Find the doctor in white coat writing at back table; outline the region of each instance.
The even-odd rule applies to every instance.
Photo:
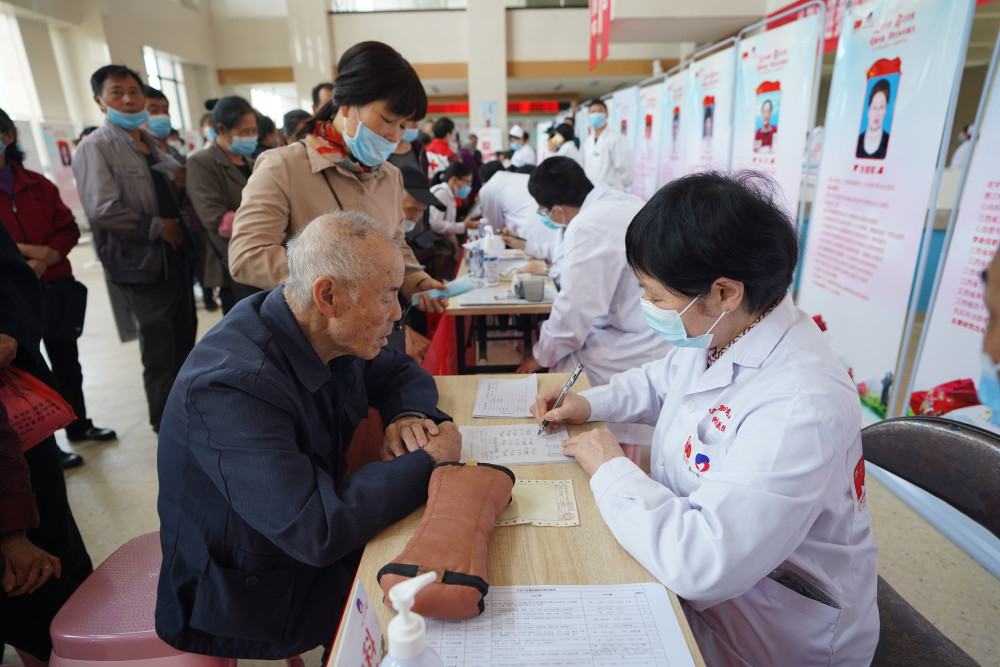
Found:
[[[563,453],[575,457],[591,478],[590,486],[605,521],[620,543],[665,585],[679,595],[707,665],[869,665],[879,638],[879,618],[876,603],[877,557],[865,492],[859,402],[853,383],[812,318],[794,306],[789,293],[799,244],[788,214],[774,201],[773,184],[763,176],[745,173],[736,176],[696,173],[661,188],[631,222],[626,239],[628,261],[643,286],[642,308],[651,328],[675,346],[664,358],[611,377],[610,384],[567,396],[560,409],[552,409],[560,388],[541,392],[531,410],[538,421],[581,423],[588,420],[635,421],[655,426],[649,477],[625,457],[609,430],[595,430],[564,441]]]
[[[663,357],[670,347],[647,326],[640,305],[641,289],[635,275],[627,265],[625,249],[625,234],[630,221],[643,205],[642,200],[636,196],[592,184],[577,163],[570,158],[557,156],[546,159],[532,173],[528,182],[529,192],[538,204],[543,224],[565,228],[560,257],[552,272],[560,286],[549,318],[541,326],[537,344],[518,369],[518,373],[531,373],[546,367],[559,372],[570,372],[580,363],[584,364],[589,382],[594,386],[607,383],[614,374]],[[652,437],[652,427],[644,424],[610,424],[620,442],[632,445],[649,445]],[[630,456],[638,461],[638,453],[630,447]]]

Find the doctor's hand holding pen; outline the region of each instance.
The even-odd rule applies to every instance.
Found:
[[[558,406],[556,404],[563,391],[563,387],[554,385],[543,389],[536,397],[535,402],[530,406],[530,411],[539,425],[545,425],[547,431],[555,430],[558,426],[557,422],[563,422],[571,424],[582,424],[590,418],[591,408],[587,399],[571,391],[567,392]]]
[[[523,250],[526,246],[526,239],[517,235],[509,227],[504,227],[501,233],[501,236],[508,247]]]
[[[581,424],[589,420],[591,413],[591,407],[587,399],[573,392],[566,392],[559,403],[560,396],[563,392],[559,386],[550,386],[537,395],[534,403],[529,409],[539,425],[550,431],[557,428],[557,422],[564,422],[570,424]],[[612,433],[606,429],[594,429],[565,440],[562,444],[562,454],[575,457],[588,476],[592,476],[604,462],[625,454]]]

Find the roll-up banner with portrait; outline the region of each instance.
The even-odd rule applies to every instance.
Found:
[[[848,9],[837,52],[826,114],[824,146],[803,260],[798,305],[817,319],[855,382],[862,402],[865,424],[884,418],[892,386],[929,204],[929,193],[935,192],[942,133],[954,107],[954,94],[971,24],[972,0],[876,0]]]
[[[661,98],[663,87],[661,81],[639,89],[639,129],[635,154],[635,170],[633,186],[633,193],[645,200],[649,200],[658,188],[659,155],[661,146],[661,127],[663,118],[661,110]]]
[[[737,94],[733,126],[733,168],[761,170],[774,178],[782,190],[788,211],[794,215],[797,210],[802,180],[803,160],[812,118],[811,106],[821,27],[821,15],[814,14],[782,26],[744,39],[739,42]]]
[[[610,127],[624,136],[628,142],[634,156],[637,146],[637,138],[640,134],[639,111],[639,86],[633,86],[614,92],[609,105]]]
[[[686,102],[689,85],[689,76],[690,68],[686,67],[666,78],[662,84],[661,101],[661,144],[659,160],[658,184],[661,186],[687,173],[685,145],[684,123],[687,122],[687,113]]]
[[[686,106],[689,122],[682,124],[686,142],[686,160],[688,173],[710,170],[724,171],[729,170],[735,72],[735,47],[728,47],[690,64],[690,92]]]
[[[49,161],[51,172],[50,178],[57,185],[62,199],[66,206],[72,210],[77,220],[82,221],[86,219],[77,190],[72,168],[72,143],[75,137],[73,127],[68,123],[42,123],[42,133]]]
[[[990,409],[980,404],[977,394],[982,372],[981,351],[988,315],[983,299],[984,284],[981,275],[1000,245],[1000,149],[1000,77],[995,76],[986,110],[980,123],[979,136],[974,148],[951,237],[940,272],[935,295],[925,321],[922,340],[910,388],[908,407],[914,414],[947,417],[1000,432],[990,421]]]

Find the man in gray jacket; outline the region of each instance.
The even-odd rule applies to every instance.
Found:
[[[150,422],[157,433],[167,396],[179,370],[194,344],[196,323],[192,284],[193,243],[180,217],[177,180],[180,164],[159,149],[155,139],[140,128],[147,122],[143,84],[137,73],[123,66],[111,65],[98,69],[90,79],[95,101],[107,117],[103,125],[80,144],[72,164],[80,196],[92,229],[95,247],[109,281],[119,286],[138,327]]]

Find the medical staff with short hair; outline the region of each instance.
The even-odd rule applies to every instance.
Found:
[[[587,176],[594,184],[602,184],[615,189],[624,191],[632,185],[634,177],[634,161],[632,151],[628,141],[624,136],[608,125],[608,109],[604,102],[597,100],[589,105],[588,123],[591,128],[582,150],[583,165]]]
[[[675,347],[663,358],[612,377],[609,384],[567,396],[559,409],[552,409],[559,390],[542,392],[531,409],[538,421],[581,423],[589,420],[632,421],[655,426],[649,477],[625,457],[611,432],[600,429],[565,440],[562,452],[575,457],[587,473],[601,514],[620,544],[679,597],[707,665],[870,665],[880,635],[876,603],[877,555],[867,503],[860,428],[860,405],[854,384],[812,318],[794,305],[789,291],[800,246],[790,216],[777,204],[776,185],[757,174],[725,175],[706,173],[680,178],[658,191],[631,222],[626,239],[627,261],[642,285],[642,309],[650,328]]]

